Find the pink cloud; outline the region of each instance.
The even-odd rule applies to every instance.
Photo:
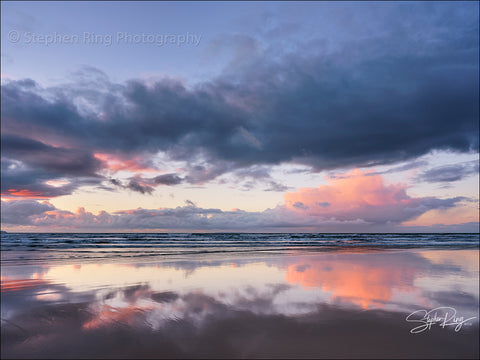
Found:
[[[381,175],[375,175],[373,171],[361,171],[357,169],[339,178],[330,178],[327,185],[320,185],[316,188],[302,188],[298,191],[293,193],[286,193],[284,196],[286,208],[295,212],[327,219],[348,220],[362,219],[371,222],[404,221],[416,217],[425,211],[428,203],[440,199],[428,198],[412,198],[406,192],[406,186],[402,184],[386,185]]]
[[[140,158],[136,157],[132,159],[125,159],[119,156],[111,154],[103,153],[95,153],[94,156],[97,159],[103,162],[108,169],[114,173],[122,170],[126,170],[131,172],[135,172],[152,173],[158,172],[158,170],[147,166],[143,165]]]
[[[2,225],[12,229],[9,225],[18,226],[28,225],[51,231],[71,229],[80,230],[125,231],[129,230],[174,231],[279,231],[299,232],[297,231],[349,232],[368,231],[375,232],[402,231],[402,224],[434,209],[451,209],[466,198],[461,197],[442,199],[431,197],[418,198],[409,196],[406,191],[406,186],[401,184],[386,185],[381,175],[356,170],[341,177],[330,178],[328,184],[313,188],[302,188],[296,192],[284,194],[285,204],[259,212],[249,212],[234,208],[230,211],[200,208],[192,205],[174,208],[147,209],[139,208],[108,213],[104,211],[94,214],[80,207],[75,213],[58,209],[51,205],[29,200],[2,202]],[[136,182],[128,185],[145,190],[151,189]],[[462,223],[461,218],[456,224]]]

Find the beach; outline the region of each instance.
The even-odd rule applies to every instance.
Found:
[[[305,358],[324,359],[479,359],[480,140],[479,125],[479,1],[0,1],[2,30],[0,204],[1,306],[0,359],[250,359]]]
[[[207,251],[198,251],[198,242],[169,255],[133,256],[138,248],[115,244],[114,248],[123,255],[114,257],[111,242],[104,241],[102,246],[82,248],[90,255],[82,257],[79,249],[48,247],[31,251],[3,244],[2,255],[1,358],[478,358],[479,312],[479,255],[477,246],[462,248],[456,246],[396,247],[351,246],[347,247],[265,246],[225,250],[225,244]]]

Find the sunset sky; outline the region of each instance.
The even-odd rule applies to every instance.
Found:
[[[7,231],[50,232],[182,232],[205,231],[264,232],[479,232],[479,2],[77,2],[1,2],[1,228]]]

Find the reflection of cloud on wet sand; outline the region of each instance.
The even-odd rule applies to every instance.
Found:
[[[393,354],[399,357],[473,357],[477,354],[478,322],[456,334],[438,327],[425,336],[410,337],[411,324],[406,323],[405,314],[412,304],[423,307],[422,301],[457,302],[440,305],[455,305],[461,314],[475,306],[475,294],[458,295],[449,281],[441,291],[418,285],[418,278],[438,283],[448,276],[467,274],[458,258],[467,251],[449,254],[458,260],[435,261],[414,251],[372,252],[359,253],[322,252],[317,254],[287,256],[234,267],[223,262],[197,264],[196,271],[185,277],[184,262],[176,264],[111,265],[54,266],[36,275],[24,274],[24,279],[2,278],[2,282],[13,280],[20,284],[24,282],[35,286],[14,287],[2,293],[1,357],[59,358],[80,357],[144,358],[239,357],[389,357]],[[400,302],[400,309],[385,305]],[[444,251],[441,258],[448,259],[448,251]],[[317,297],[324,290],[326,298]]]
[[[450,250],[447,251],[443,250],[430,250],[426,251],[418,251],[415,252],[424,258],[429,260],[433,264],[437,264],[445,266],[458,267],[462,268],[464,271],[477,272],[478,274],[479,262],[479,251]]]
[[[193,358],[284,357],[388,357],[393,354],[398,357],[417,356],[459,358],[479,355],[475,340],[478,335],[478,327],[462,329],[461,337],[445,329],[435,328],[426,336],[411,336],[404,314],[381,311],[359,311],[336,308],[328,305],[321,305],[317,310],[305,315],[287,316],[276,314],[259,314],[246,310],[238,310],[210,296],[195,292],[179,297],[170,303],[181,303],[182,318],[168,318],[159,326],[151,326],[149,314],[154,314],[154,308],[137,306],[150,295],[144,288],[135,301],[136,306],[130,305],[120,309],[112,319],[102,322],[101,326],[85,326],[98,320],[99,314],[91,311],[99,304],[83,303],[36,306],[11,320],[17,327],[10,324],[2,324],[2,357],[69,358],[91,357],[98,358]],[[116,310],[112,308],[108,310],[113,314]],[[203,315],[203,321],[195,321]],[[255,299],[260,302],[269,299]]]
[[[43,285],[48,284],[48,281],[43,280],[39,279],[13,279],[15,280],[2,279],[1,284],[1,292],[13,291],[17,291],[32,288],[34,288],[40,285]]]
[[[82,326],[85,329],[93,329],[107,326],[111,326],[113,324],[117,324],[133,326],[137,323],[143,321],[142,316],[146,311],[151,310],[148,308],[141,308],[134,306],[129,306],[121,308],[118,308],[103,304],[100,311],[97,312],[93,318],[85,322]]]
[[[325,292],[331,292],[331,301],[349,302],[360,306],[364,309],[373,308],[381,308],[392,300],[394,290],[405,292],[418,292],[414,285],[415,277],[425,269],[426,263],[412,258],[409,253],[387,254],[380,257],[375,254],[354,254],[332,255],[323,257],[307,258],[301,259],[299,263],[288,265],[286,279],[289,283],[301,285],[305,288],[320,288]],[[417,301],[423,301],[419,297]]]

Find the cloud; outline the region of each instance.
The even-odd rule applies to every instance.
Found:
[[[190,200],[186,199],[188,200],[185,200],[185,204],[190,207],[196,207],[195,203]]]
[[[64,176],[57,178],[57,174],[53,175],[48,172],[44,172],[40,170],[22,169],[17,169],[14,171],[10,170],[2,173],[1,180],[1,193],[2,199],[28,198],[35,199],[47,199],[70,194],[76,189],[82,186],[93,185],[99,184],[100,179],[96,178],[80,177],[65,178]],[[9,163],[7,160],[5,164]]]
[[[115,178],[109,179],[110,183],[120,188],[126,189],[143,194],[151,194],[155,191],[154,187],[162,183],[156,181],[157,177],[155,178],[144,178],[139,175],[136,175],[128,179],[129,180],[126,184],[120,180]],[[170,185],[174,185],[172,182]]]
[[[473,221],[471,222],[460,222],[456,224],[445,224],[437,222],[435,224],[419,225],[406,225],[401,227],[407,232],[416,233],[425,233],[432,232],[432,229],[435,229],[435,232],[450,233],[478,233],[480,228],[480,223],[477,221]]]
[[[79,186],[99,183],[103,178],[96,173],[101,169],[101,163],[87,151],[83,150],[49,145],[39,141],[14,135],[2,134],[1,141],[2,158],[1,187],[2,197],[38,197],[47,198],[69,194]],[[63,179],[60,184],[58,179]]]
[[[291,163],[312,167],[316,171],[343,168],[393,164],[417,158],[435,149],[462,152],[478,152],[478,87],[478,19],[475,11],[463,11],[473,5],[465,5],[458,8],[434,4],[433,9],[421,6],[414,15],[409,13],[410,23],[391,13],[386,14],[391,24],[386,31],[373,31],[387,20],[375,20],[368,29],[362,29],[362,38],[343,38],[331,48],[312,46],[320,41],[317,36],[293,45],[298,51],[293,52],[273,50],[248,37],[238,37],[230,69],[216,78],[189,87],[178,81],[166,78],[153,82],[132,79],[124,83],[114,83],[100,70],[90,67],[81,69],[72,82],[44,89],[31,79],[2,83],[2,135],[7,144],[8,159],[63,176],[93,176],[105,171],[131,170],[136,171],[157,170],[150,160],[158,154],[164,154],[166,159],[184,162],[186,173],[182,181],[193,184],[203,184],[223,174],[255,166]],[[173,176],[159,179],[158,184],[179,185],[180,179]],[[448,15],[450,20],[447,24],[442,18]],[[419,30],[414,35],[409,26]],[[402,14],[408,12],[403,6]]]
[[[461,180],[469,176],[473,175],[478,174],[479,170],[479,165],[477,161],[468,162],[441,166],[430,169],[423,172],[417,176],[417,181],[436,182],[452,182]]]
[[[136,175],[130,178],[129,182],[125,186],[120,180],[116,179],[109,179],[112,184],[122,188],[128,189],[143,194],[152,194],[154,191],[156,186],[161,185],[174,186],[182,183],[185,179],[179,176],[174,173],[159,175],[153,178],[144,178],[140,175]]]
[[[321,185],[317,188],[302,188],[298,191],[284,194],[285,204],[259,212],[249,212],[241,210],[224,211],[220,209],[199,207],[189,200],[185,200],[185,205],[173,208],[145,209],[141,208],[117,211],[113,213],[102,211],[96,215],[80,208],[74,213],[57,209],[51,206],[43,208],[34,207],[35,212],[28,212],[35,202],[29,201],[25,203],[26,217],[18,216],[21,201],[9,202],[2,203],[2,213],[8,214],[15,203],[18,209],[14,211],[15,217],[6,215],[2,222],[5,226],[22,224],[22,218],[26,218],[25,224],[34,225],[39,229],[46,228],[61,230],[72,229],[87,231],[120,231],[143,230],[170,231],[290,231],[298,232],[305,231],[343,232],[354,231],[401,231],[403,222],[414,219],[434,209],[455,209],[458,203],[466,199],[460,197],[444,199],[439,199],[432,197],[415,198],[407,195],[404,185],[385,185],[381,176],[357,170],[341,179],[330,179],[328,185]],[[153,191],[152,187],[132,181],[127,185],[119,185],[144,193]],[[111,182],[117,184],[117,179]]]
[[[154,188],[148,185],[144,185],[140,184],[137,180],[133,179],[132,180],[131,179],[126,187],[128,187],[127,188],[137,192],[139,192],[143,194],[147,193],[150,194],[154,191]]]
[[[260,185],[266,186],[262,191],[271,191],[282,192],[286,191],[290,189],[290,187],[284,185],[274,179],[270,174],[271,170],[271,166],[263,165],[253,165],[248,167],[232,171],[230,180],[237,184],[241,184],[241,190],[248,191]],[[223,179],[221,180],[224,182],[227,180]]]
[[[41,203],[34,200],[14,200],[9,202],[2,201],[1,208],[2,208],[1,215],[1,220],[2,224],[9,224],[28,225],[32,223],[31,220],[34,216],[40,216],[49,211],[57,209],[51,204],[45,201]]]
[[[291,187],[281,184],[275,181],[269,181],[268,183],[268,187],[263,190],[266,191],[271,191],[280,192],[284,192],[291,189]]]
[[[183,182],[183,179],[177,175],[173,173],[169,174],[166,174],[160,175],[154,178],[153,180],[156,184],[167,185],[177,185]]]
[[[205,63],[225,61],[227,69],[234,69],[250,61],[260,50],[257,40],[250,36],[241,34],[229,35],[224,34],[213,39],[206,45],[202,54],[204,64]]]
[[[408,170],[415,169],[419,167],[423,167],[428,165],[428,162],[423,160],[416,160],[403,165],[393,167],[387,170],[378,172],[377,171],[369,173],[367,174],[370,176],[387,174],[400,172]],[[339,177],[336,175],[332,172],[332,173],[328,175],[332,178],[334,178]]]
[[[131,159],[125,159],[112,154],[96,153],[93,156],[97,159],[103,162],[104,168],[108,169],[109,172],[115,173],[121,170],[128,170],[134,172],[154,172],[159,171],[148,166],[148,164],[141,164],[147,161],[138,157]]]
[[[308,208],[308,206],[299,201],[295,201],[297,202],[294,202],[292,206],[295,208],[303,210],[307,210]]]
[[[383,179],[380,175],[373,175],[374,171],[365,171],[355,170],[339,178],[330,178],[327,185],[321,185],[317,188],[302,188],[297,192],[284,194],[285,203],[287,208],[305,215],[326,219],[347,220],[361,219],[370,223],[386,223],[391,222],[398,223],[415,218],[431,209],[450,208],[465,199],[460,197],[447,199],[439,199],[431,197],[413,198],[406,193],[406,187],[400,184],[394,185],[385,185]]]
[[[100,162],[96,159],[87,151],[56,146],[52,146],[39,141],[13,135],[2,134],[1,144],[2,156],[19,161],[28,166],[34,168],[38,168],[58,174],[63,175],[71,175],[96,176],[95,174],[101,167]]]

